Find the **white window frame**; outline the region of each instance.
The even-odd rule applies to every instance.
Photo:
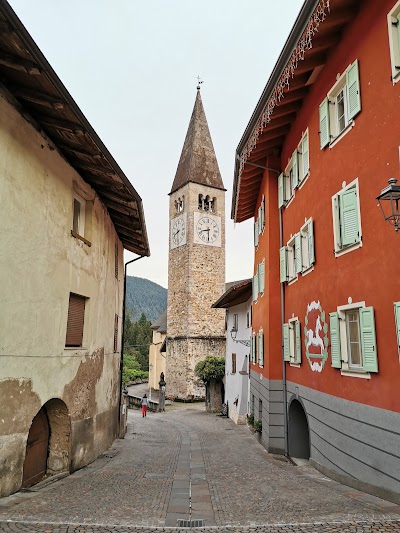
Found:
[[[388,26],[389,48],[390,53],[391,67],[392,75],[391,75],[393,86],[400,80],[400,68],[395,68],[400,66],[400,27],[397,26],[398,19],[397,18],[400,13],[400,0],[396,2],[396,3],[388,14],[387,16]],[[392,24],[396,22],[396,25]]]
[[[293,235],[287,243],[287,265],[288,281],[287,279],[288,284],[291,284],[298,280],[298,273],[296,273],[296,267],[295,244],[295,239],[296,235]]]
[[[296,335],[295,326],[298,321],[299,323],[299,321],[298,317],[294,317],[288,320],[289,330],[289,346],[290,362],[290,366],[298,367],[299,369],[300,365],[301,364],[296,361]],[[300,346],[300,351],[301,349],[301,344]]]
[[[299,183],[298,188],[300,189],[308,178],[310,174],[310,158],[309,156],[310,150],[308,133],[308,129],[306,129],[302,136],[297,148],[298,155]],[[307,173],[303,174],[303,142],[306,137],[308,138],[308,168]]]
[[[341,361],[342,359],[341,374],[344,376],[352,376],[367,379],[371,379],[371,375],[360,367],[351,366],[349,360],[348,339],[346,321],[346,312],[349,311],[359,309],[366,307],[365,301],[362,301],[341,306],[338,307],[337,310],[339,321],[340,345]],[[360,344],[361,354],[362,352],[361,346]]]
[[[284,207],[286,208],[291,204],[295,197],[296,186],[295,188],[294,186],[292,191],[291,189],[291,179],[292,181],[291,173],[293,164],[292,162],[292,158],[290,158],[287,166],[285,169],[283,178],[284,180],[284,194],[285,202]]]
[[[78,236],[84,237],[85,225],[86,202],[86,200],[74,191],[73,196],[73,200],[72,204],[73,204],[72,229]],[[75,204],[75,199],[79,204],[80,206],[78,224],[78,231],[75,231],[74,226]]]
[[[329,147],[331,148],[352,129],[355,124],[354,119],[348,119],[347,112],[347,93],[346,88],[347,84],[346,75],[351,65],[340,75],[335,84],[328,93],[329,109],[330,140]],[[337,98],[341,91],[344,91],[345,105],[345,126],[343,130],[339,131],[338,128],[337,103]]]
[[[312,222],[312,217],[308,218],[310,219],[306,219],[303,225],[300,230],[301,242],[302,264],[302,276],[306,275],[314,270],[314,263],[310,264],[309,261],[309,246],[308,225],[311,220]],[[315,252],[315,237],[314,239],[314,254]],[[305,261],[307,262],[305,265]]]
[[[343,183],[341,191],[332,196],[332,216],[333,226],[334,244],[334,248],[335,258],[346,254],[359,248],[363,246],[362,235],[362,230],[361,215],[360,206],[359,183],[358,178],[357,178],[348,184],[344,182]],[[343,247],[339,247],[337,243],[338,239],[337,238],[337,203],[338,203],[340,194],[347,190],[352,189],[350,188],[355,188],[357,193],[357,199],[358,215],[359,225],[360,241],[352,245]]]

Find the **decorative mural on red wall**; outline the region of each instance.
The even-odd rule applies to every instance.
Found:
[[[328,357],[328,347],[329,343],[328,332],[328,324],[326,321],[326,316],[321,306],[320,301],[314,301],[307,305],[307,310],[305,318],[304,339],[306,350],[306,354],[311,370],[315,372],[322,372],[326,361]]]

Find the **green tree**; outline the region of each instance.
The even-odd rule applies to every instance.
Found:
[[[208,356],[203,360],[198,362],[195,367],[195,373],[205,384],[209,383],[212,379],[217,380],[222,380],[225,374],[225,359],[220,357],[212,356]]]

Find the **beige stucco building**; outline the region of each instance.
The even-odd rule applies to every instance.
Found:
[[[167,313],[165,310],[155,321],[151,326],[152,332],[152,342],[149,347],[149,389],[159,390],[160,374],[166,371],[166,353],[165,345],[167,322]]]
[[[0,496],[8,495],[49,475],[75,470],[91,462],[111,444],[117,435],[120,409],[120,373],[124,275],[123,248],[141,255],[149,255],[148,245],[141,199],[105,147],[9,6],[2,2],[0,10],[0,23],[4,29],[0,43],[1,56],[10,58],[0,63],[0,179],[0,333]]]
[[[205,392],[203,385],[194,375],[195,364],[209,355],[225,357],[225,318],[223,310],[210,307],[225,292],[225,192],[203,106],[199,88],[178,166],[170,194],[169,220],[170,224],[166,356],[166,369],[167,395],[186,400],[202,398]]]

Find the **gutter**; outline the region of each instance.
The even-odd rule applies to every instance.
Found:
[[[124,278],[123,301],[123,306],[122,327],[121,346],[120,369],[119,399],[118,406],[118,434],[120,428],[121,410],[122,388],[122,378],[124,355],[124,346],[125,334],[124,329],[126,317],[126,308],[125,301],[126,303],[127,270],[127,266],[132,263],[147,256],[142,255],[131,260],[125,263],[124,272]]]
[[[267,83],[258,102],[241,139],[236,150],[233,191],[232,198],[231,219],[235,220],[236,216],[236,199],[238,191],[238,187],[240,156],[260,117],[263,112],[274,89],[296,46],[312,15],[320,0],[305,0],[305,1],[293,26]]]

